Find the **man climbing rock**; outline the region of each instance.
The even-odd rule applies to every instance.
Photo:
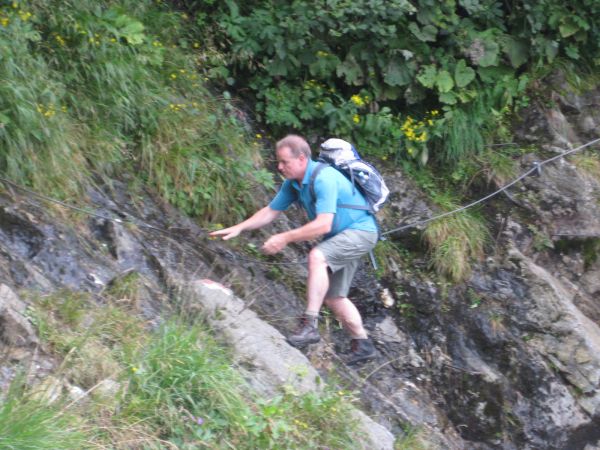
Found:
[[[322,168],[313,182],[314,197],[310,190],[311,176],[317,164],[311,157],[311,150],[305,139],[296,135],[288,135],[276,144],[276,154],[279,172],[286,178],[279,191],[269,205],[261,209],[245,221],[231,227],[213,232],[210,236],[221,236],[225,241],[238,236],[242,231],[260,228],[273,221],[297,199],[307,212],[310,221],[301,227],[273,235],[261,247],[266,254],[277,254],[289,243],[324,238],[308,254],[307,306],[296,331],[287,338],[290,344],[299,348],[319,341],[318,320],[320,309],[325,302],[351,336],[351,353],[345,362],[353,364],[371,359],[375,356],[375,349],[364,328],[361,316],[355,305],[347,297],[351,282],[358,267],[360,259],[374,247],[378,239],[377,225],[373,216],[367,210],[338,207],[338,205],[365,205],[366,201],[363,196],[342,173],[331,167]]]

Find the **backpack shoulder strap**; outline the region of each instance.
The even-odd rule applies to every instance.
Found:
[[[316,202],[316,195],[314,187],[315,181],[317,176],[321,171],[323,169],[330,166],[329,164],[321,161],[318,161],[312,172],[311,177],[309,183],[309,189],[313,202]]]
[[[314,187],[315,182],[316,178],[321,171],[326,167],[335,167],[328,163],[322,161],[318,161],[316,167],[314,168],[310,178],[309,187],[310,192],[313,202],[316,202],[316,195]],[[336,206],[339,207],[349,209],[364,210],[368,211],[372,213],[372,207],[365,205],[339,204]],[[353,188],[354,190],[354,183]]]

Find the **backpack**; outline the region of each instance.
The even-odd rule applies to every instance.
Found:
[[[309,186],[312,198],[315,199],[314,184],[316,177],[321,170],[328,165],[333,167],[346,176],[352,183],[353,187],[357,187],[367,201],[368,205],[358,205],[340,204],[339,207],[366,210],[373,214],[378,212],[389,196],[389,190],[385,183],[382,176],[372,165],[361,159],[355,148],[348,142],[341,139],[332,138],[327,140],[321,145],[319,155],[317,160],[320,164],[313,170]]]

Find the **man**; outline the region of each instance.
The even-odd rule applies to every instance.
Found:
[[[324,239],[309,252],[308,260],[307,305],[298,330],[287,338],[288,342],[296,348],[320,341],[317,325],[319,312],[324,302],[329,307],[351,335],[351,353],[347,361],[350,365],[375,357],[375,349],[365,330],[360,313],[347,296],[352,279],[358,267],[360,259],[374,247],[378,239],[377,225],[373,216],[366,210],[337,207],[338,204],[367,205],[364,197],[343,174],[331,167],[323,168],[314,181],[314,200],[310,190],[311,175],[317,163],[311,159],[310,147],[304,138],[296,135],[288,135],[275,145],[279,172],[286,178],[281,188],[269,205],[261,209],[248,219],[231,227],[213,232],[211,236],[221,236],[225,241],[238,236],[242,231],[260,228],[274,220],[294,202],[298,200],[307,212],[310,221],[301,227],[273,235],[263,244],[262,251],[267,254],[275,254],[292,242],[307,241],[323,237]]]

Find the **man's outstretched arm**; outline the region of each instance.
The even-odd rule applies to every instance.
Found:
[[[275,220],[281,213],[281,211],[275,210],[267,206],[258,211],[251,217],[240,223],[230,227],[212,232],[208,235],[215,237],[222,236],[223,240],[228,240],[238,236],[243,231],[257,229]]]

